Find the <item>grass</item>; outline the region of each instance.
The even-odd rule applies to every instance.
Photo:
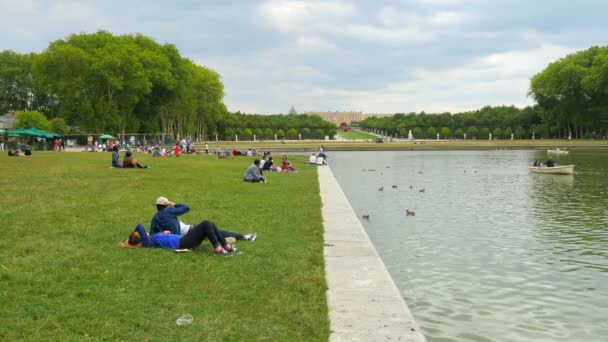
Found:
[[[300,165],[300,172],[295,174],[269,174],[269,184],[243,183],[242,174],[253,158],[218,160],[212,156],[194,155],[177,158],[152,158],[146,154],[135,154],[138,160],[152,167],[146,170],[109,168],[111,157],[110,153],[75,153],[35,152],[32,157],[7,157],[4,152],[0,157],[3,195],[0,199],[2,230],[0,265],[1,340],[121,340],[276,341],[328,340],[329,328],[325,291],[321,205],[315,167],[304,166],[303,157],[293,157],[294,166]],[[259,238],[253,243],[241,242],[237,244],[244,253],[231,257],[214,256],[207,240],[198,250],[183,255],[160,249],[125,249],[117,247],[118,242],[125,239],[138,222],[147,226],[155,211],[154,200],[160,195],[190,205],[192,210],[182,218],[188,223],[197,223],[204,219],[213,220],[221,228],[245,233],[256,232]],[[177,327],[175,320],[185,312],[194,315],[193,324]]]
[[[349,140],[375,140],[377,137],[373,135],[358,131],[338,131],[338,134],[341,138]],[[337,139],[340,140],[340,138]]]

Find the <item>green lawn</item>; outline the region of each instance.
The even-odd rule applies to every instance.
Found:
[[[0,200],[2,229],[0,264],[0,340],[102,340],[277,341],[328,340],[329,328],[325,292],[321,206],[316,168],[304,165],[304,158],[292,158],[300,172],[295,174],[269,174],[269,184],[243,183],[242,174],[253,158],[244,157],[220,161],[211,156],[196,155],[177,158],[152,158],[146,154],[135,154],[139,161],[150,165],[152,169],[110,169],[110,153],[64,153],[35,151],[32,157],[7,157],[5,151],[0,157],[0,167],[2,196]],[[258,233],[257,242],[236,244],[244,253],[230,257],[215,256],[206,240],[198,250],[183,255],[159,249],[125,249],[117,247],[118,242],[125,239],[138,222],[148,227],[155,210],[154,199],[161,195],[190,205],[192,210],[183,217],[185,222],[196,223],[204,219],[215,221],[222,229]],[[193,324],[177,327],[175,320],[184,313],[193,314]]]
[[[345,131],[347,132],[342,131],[338,131],[338,135],[344,139],[353,140],[373,140],[377,138],[376,136],[362,132],[356,131]]]

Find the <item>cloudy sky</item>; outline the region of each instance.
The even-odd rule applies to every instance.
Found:
[[[10,49],[19,52],[39,52],[45,49],[50,41],[67,37],[70,33],[93,32],[102,29],[117,33],[143,33],[162,43],[174,43],[183,55],[220,73],[225,86],[225,102],[230,110],[251,113],[286,113],[292,105],[299,111],[360,111],[372,113],[464,111],[490,105],[509,105],[524,106],[532,103],[527,94],[530,78],[549,63],[569,53],[595,45],[607,45],[608,1],[600,0],[509,0],[411,0],[407,1],[275,0],[201,0],[197,1],[113,0],[98,1],[82,0],[0,0],[0,50]]]

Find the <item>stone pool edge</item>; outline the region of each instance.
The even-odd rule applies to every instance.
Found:
[[[388,340],[422,342],[426,340],[398,289],[342,190],[329,166],[318,167],[318,176],[322,206],[325,245],[324,249],[325,269],[328,288],[327,292],[330,326],[330,341],[367,341]]]

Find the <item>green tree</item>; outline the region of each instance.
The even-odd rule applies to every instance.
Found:
[[[270,128],[266,128],[264,132],[264,137],[266,140],[270,140],[274,138],[274,133],[272,129]]]
[[[511,134],[515,134],[514,133],[511,127],[507,127],[504,131],[504,137],[508,139],[512,138],[511,137]]]
[[[278,129],[276,132],[277,138],[280,139],[284,138],[285,137],[285,133],[282,129]]]
[[[430,139],[436,138],[437,130],[433,127],[429,127],[426,131],[426,137]]]
[[[460,128],[459,128],[455,131],[455,135],[456,137],[460,137],[462,138],[464,134],[464,131]]]
[[[475,126],[470,126],[467,130],[467,135],[472,139],[476,139],[479,132],[478,128]]]
[[[489,138],[489,134],[490,132],[489,128],[485,127],[481,128],[481,129],[479,134],[481,139],[487,139]]]
[[[68,127],[65,122],[66,121],[62,118],[54,118],[50,120],[50,126],[51,131],[59,134],[64,135],[68,132]]]
[[[450,129],[447,127],[442,127],[441,130],[441,135],[442,135],[444,139],[450,138]]]
[[[497,128],[494,129],[493,134],[493,138],[498,139],[502,138],[502,129],[497,127]]]
[[[51,123],[42,113],[35,111],[22,111],[16,113],[16,120],[12,128],[33,128],[42,130],[47,131],[51,131]]]
[[[319,139],[323,139],[325,135],[325,133],[323,129],[319,128],[314,131],[314,138]]]
[[[297,139],[298,137],[298,133],[296,129],[292,128],[286,132],[286,137],[289,139]]]
[[[302,133],[302,138],[307,139],[312,138],[312,132],[310,128],[304,127],[306,128],[302,128],[301,135]]]
[[[255,130],[254,128],[254,133],[256,137],[256,139],[260,140],[263,139],[263,130],[260,128],[256,128]]]
[[[424,138],[422,133],[422,129],[419,127],[415,127],[413,130],[413,134],[414,138],[419,138],[417,139]]]
[[[242,131],[241,136],[242,134],[242,140],[252,140],[253,138],[253,131],[251,129],[247,128],[246,129]]]

